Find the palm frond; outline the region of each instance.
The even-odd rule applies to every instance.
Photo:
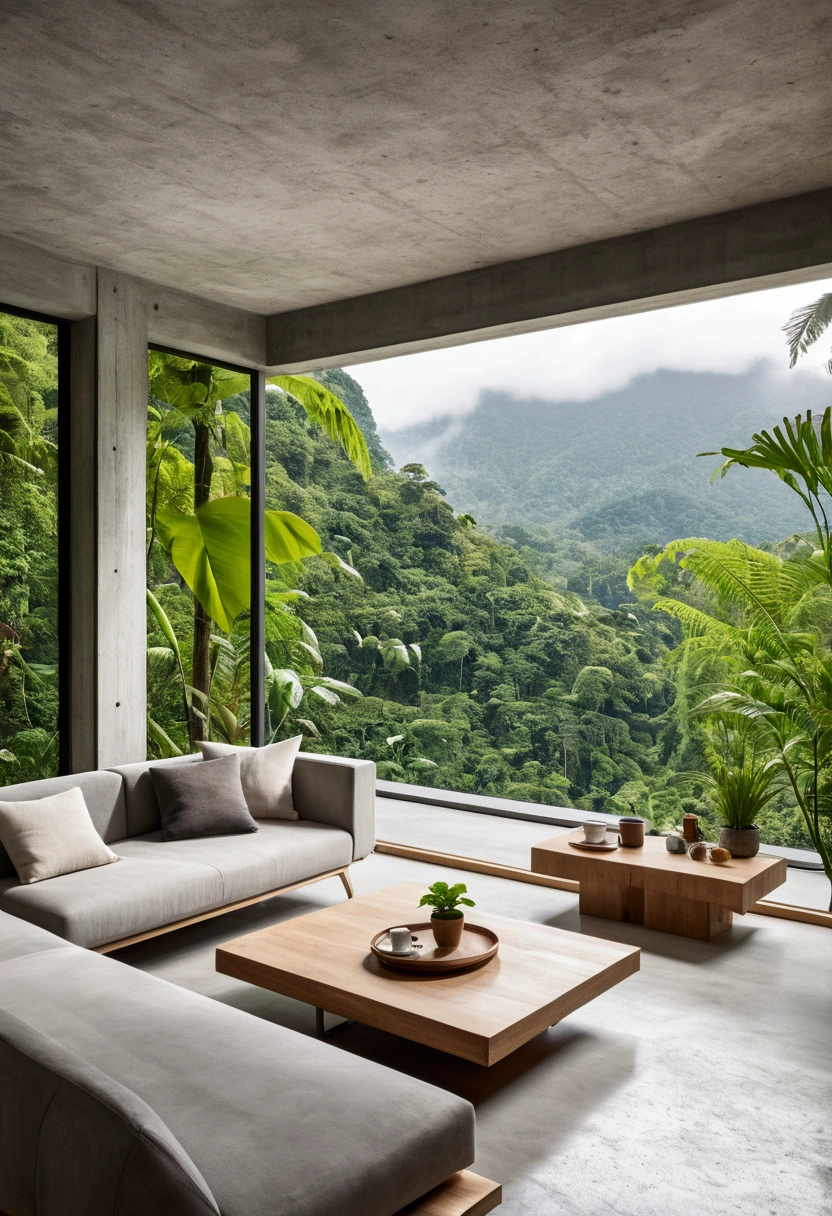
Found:
[[[267,383],[277,386],[300,402],[310,420],[321,427],[330,438],[341,446],[349,459],[366,480],[372,476],[371,460],[364,436],[349,410],[337,396],[311,377],[299,375],[277,375],[268,378]]]
[[[810,304],[795,310],[782,330],[786,334],[790,355],[790,367],[794,367],[800,354],[806,353],[809,347],[822,335],[832,322],[832,293],[826,293]]]

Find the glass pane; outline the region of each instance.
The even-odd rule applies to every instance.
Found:
[[[249,375],[230,371],[203,362],[151,351],[149,357],[147,493],[148,671],[148,753],[156,758],[194,751],[204,739],[240,744],[249,743],[250,466]]]
[[[0,785],[55,775],[58,769],[58,560],[57,507],[58,381],[57,326],[0,313]]]
[[[761,430],[812,409],[819,420],[829,400],[828,341],[820,339],[791,372],[783,327],[794,310],[829,292],[832,283],[820,283],[376,363],[347,370],[308,373],[350,408],[373,454],[374,476],[366,482],[318,425],[301,391],[268,394],[268,506],[293,511],[315,525],[334,560],[312,559],[279,586],[305,592],[291,612],[314,630],[320,665],[297,666],[303,698],[288,709],[280,733],[304,733],[304,748],[372,758],[386,781],[458,792],[494,805],[500,800],[551,822],[531,823],[386,799],[380,809],[380,836],[452,852],[528,863],[529,839],[557,834],[570,815],[642,815],[657,833],[673,830],[686,812],[698,814],[705,839],[716,840],[721,827],[716,794],[705,778],[719,772],[720,730],[728,726],[731,757],[743,749],[740,717],[698,710],[709,695],[739,687],[753,659],[774,706],[779,694],[776,647],[753,603],[762,569],[784,569],[781,586],[770,588],[777,628],[794,636],[806,668],[822,733],[826,663],[832,663],[832,578],[821,569],[803,604],[788,599],[794,564],[826,544],[821,506],[829,515],[829,494],[818,491],[819,531],[807,506],[771,469],[735,467],[711,483],[723,447],[746,447]],[[832,766],[822,737],[818,836],[778,762],[774,796],[754,811],[764,846],[829,857]],[[746,592],[736,595],[711,572],[697,576],[688,559],[692,537],[729,547],[743,566]],[[828,903],[829,882],[819,870],[790,871],[789,892],[810,903]],[[754,728],[744,755],[752,769],[777,758],[776,739]],[[361,697],[322,698],[310,687],[320,671],[359,690]],[[281,666],[303,664],[296,634],[282,647]],[[810,792],[811,746],[802,744],[799,789]],[[688,609],[706,616],[714,653],[710,658]],[[733,650],[720,642],[722,627],[735,630]],[[805,726],[795,707],[794,729]]]

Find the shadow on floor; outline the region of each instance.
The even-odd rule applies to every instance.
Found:
[[[710,942],[706,942],[645,928],[639,925],[580,914],[576,906],[554,915],[544,922],[550,926],[607,940],[640,947],[644,952],[684,962],[698,964],[708,963],[748,944],[760,930],[735,919],[731,927]]]

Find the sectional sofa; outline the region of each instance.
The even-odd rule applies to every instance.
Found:
[[[474,1158],[474,1114],[470,1104],[452,1094],[149,975],[103,954],[114,948],[336,873],[348,880],[348,865],[374,848],[374,765],[324,756],[299,755],[291,781],[299,821],[260,822],[258,833],[161,843],[158,810],[147,763],[3,788],[3,801],[26,801],[80,785],[96,829],[123,861],[26,885],[19,884],[6,854],[0,857],[0,1216],[376,1216],[484,1213],[496,1205],[499,1188],[467,1170]],[[200,757],[182,757],[159,764],[201,763]]]
[[[260,820],[257,833],[160,842],[160,816],[149,768],[203,762],[199,755],[135,764],[4,787],[0,792],[3,801],[25,801],[44,797],[75,786],[80,787],[98,834],[122,860],[117,865],[101,866],[25,885],[19,883],[7,854],[0,845],[0,910],[34,923],[76,944],[104,952],[338,873],[350,894],[349,864],[373,852],[375,767],[371,762],[301,753],[295,761],[291,790],[299,820]]]

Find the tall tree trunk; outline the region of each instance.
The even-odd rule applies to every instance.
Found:
[[[192,687],[208,696],[210,683],[210,647],[211,619],[195,596],[194,602],[193,655]],[[194,421],[195,438],[194,507],[195,512],[209,500],[213,467],[210,449],[210,430],[206,424]],[[192,707],[189,724],[190,747],[195,748],[199,741],[208,738],[208,723],[197,716]],[[208,707],[196,699],[194,707],[202,711],[208,718]]]

